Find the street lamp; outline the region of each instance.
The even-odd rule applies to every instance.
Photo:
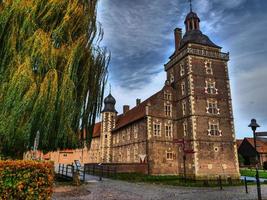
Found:
[[[251,122],[248,127],[252,127],[251,128],[253,132],[254,143],[256,154],[256,176],[257,186],[258,200],[262,200],[261,193],[260,183],[259,178],[258,166],[259,160],[259,158],[260,160],[259,155],[257,151],[256,140],[256,129],[259,127],[261,127],[257,124],[256,119],[252,119]]]

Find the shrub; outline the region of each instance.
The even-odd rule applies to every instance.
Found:
[[[52,194],[53,190],[54,168],[53,163],[49,162],[45,162],[29,161],[17,160],[19,161],[0,161],[0,199],[6,199],[10,200],[14,199],[23,199],[27,200],[38,199],[51,199]]]
[[[267,170],[267,162],[266,160],[263,164],[263,169],[266,170]]]

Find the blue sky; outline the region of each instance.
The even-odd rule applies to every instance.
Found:
[[[189,10],[188,0],[100,0],[98,7],[98,21],[101,23],[104,30],[104,38],[101,45],[107,47],[111,53],[111,62],[109,68],[109,82],[112,86],[112,94],[117,100],[116,108],[121,113],[123,104],[129,104],[132,108],[135,104],[135,99],[140,98],[144,100],[162,88],[166,77],[164,70],[164,65],[174,50],[174,43],[173,32],[174,28],[179,27],[184,29],[184,19]],[[210,37],[210,39],[218,45],[223,47],[222,52],[230,52],[229,73],[230,74],[236,133],[238,139],[247,136],[251,136],[251,131],[247,126],[252,118],[256,118],[260,126],[259,131],[267,131],[267,64],[266,60],[267,54],[267,15],[266,11],[267,5],[267,0],[193,0],[193,10],[197,13],[201,20],[201,28],[202,32]]]

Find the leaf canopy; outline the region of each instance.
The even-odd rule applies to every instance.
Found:
[[[39,150],[50,151],[60,149],[81,147],[84,141],[90,142],[92,137],[92,131],[96,117],[101,108],[104,86],[106,81],[109,56],[105,49],[98,47],[103,33],[96,20],[96,10],[97,0],[84,1],[80,0],[6,0],[0,2],[0,152],[5,155],[13,156],[20,155],[33,146],[36,133],[40,131]]]

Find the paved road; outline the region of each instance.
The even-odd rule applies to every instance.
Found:
[[[76,187],[73,191],[69,191],[67,195],[63,193],[55,193],[53,199],[61,200],[129,200],[203,200],[251,200],[256,199],[256,186],[249,186],[249,194],[245,193],[244,187],[226,187],[222,191],[217,188],[196,188],[180,187],[161,185],[157,185],[142,183],[130,183],[121,181],[105,179],[102,181],[93,181],[83,186],[78,189]],[[262,191],[264,199],[267,199],[267,185],[262,186]]]

